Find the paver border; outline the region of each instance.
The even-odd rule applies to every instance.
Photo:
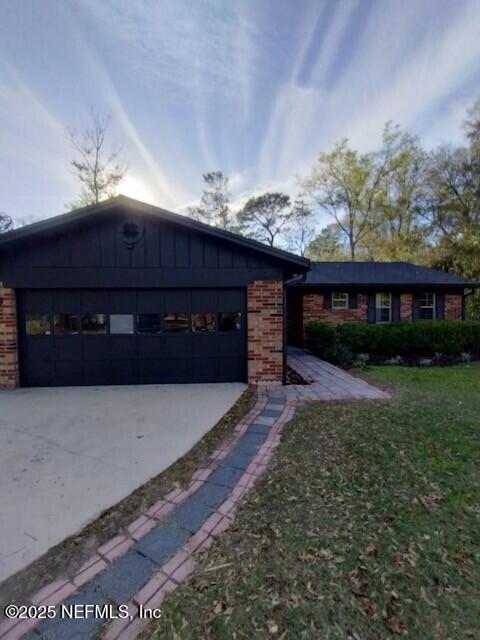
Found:
[[[173,489],[124,528],[124,532],[101,544],[70,578],[58,578],[42,587],[28,599],[26,605],[57,605],[76,593],[79,589],[123,555],[137,542],[163,520],[179,505],[200,488],[239,442],[249,427],[262,412],[268,400],[265,394],[259,393],[255,404],[236,426],[231,434],[209,455],[207,463],[199,468],[192,474],[190,483],[186,489]],[[17,640],[40,623],[40,620],[8,619],[0,623],[0,640]],[[227,517],[224,513],[221,517]]]

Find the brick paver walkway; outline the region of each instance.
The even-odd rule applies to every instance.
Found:
[[[101,546],[72,578],[61,578],[46,586],[33,596],[27,605],[56,605],[57,617],[47,620],[8,620],[0,624],[0,640],[57,640],[76,639],[89,640],[100,636],[105,640],[126,640],[136,638],[150,622],[138,617],[138,606],[158,608],[166,594],[176,588],[193,571],[195,554],[207,548],[231,524],[238,501],[247,493],[266,469],[275,447],[279,445],[281,429],[293,416],[297,403],[305,401],[359,399],[386,399],[388,394],[301,350],[293,349],[288,353],[289,365],[311,384],[259,388],[257,404],[235,429],[234,435],[211,455],[208,464],[194,473],[189,488],[172,491],[129,525],[126,531]],[[111,623],[92,614],[72,620],[58,615],[60,605],[128,605],[132,618],[118,618]]]
[[[301,400],[324,400],[381,399],[389,399],[389,394],[383,391],[359,378],[354,377],[345,371],[328,363],[301,349],[289,347],[288,352],[288,365],[304,379],[309,385],[292,385],[282,388],[285,398]]]

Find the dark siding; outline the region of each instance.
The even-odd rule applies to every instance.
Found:
[[[392,293],[392,322],[396,322],[400,321],[400,294],[398,293]]]
[[[283,278],[282,267],[274,260],[234,245],[222,239],[215,239],[193,230],[186,229],[161,220],[117,212],[79,224],[73,223],[67,232],[63,230],[32,237],[2,251],[0,258],[0,280],[15,288],[49,287],[56,288],[141,287],[244,286],[254,280]],[[121,232],[124,222],[133,220],[138,224],[142,231],[141,237],[132,245],[127,243]]]
[[[436,305],[435,314],[435,318],[438,320],[444,320],[445,316],[445,295],[442,293],[437,293],[435,297]]]
[[[368,296],[368,302],[367,319],[369,323],[375,323],[375,294],[373,293],[369,293]]]

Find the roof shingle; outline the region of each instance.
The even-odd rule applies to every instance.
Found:
[[[423,286],[427,285],[438,286],[450,286],[465,287],[480,286],[479,283],[474,283],[460,276],[450,273],[421,266],[406,262],[311,262],[311,270],[306,275],[304,280],[295,282],[294,286],[334,286],[339,285],[348,286],[388,286]]]

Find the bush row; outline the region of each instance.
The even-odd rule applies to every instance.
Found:
[[[367,354],[374,360],[390,359],[398,356],[412,362],[420,358],[431,358],[439,355],[455,358],[466,352],[473,358],[480,358],[480,321],[461,322],[457,321],[419,321],[386,324],[353,323],[337,325],[320,322],[312,322],[306,328],[306,347],[320,357],[333,362],[344,363],[354,359],[360,354]]]

